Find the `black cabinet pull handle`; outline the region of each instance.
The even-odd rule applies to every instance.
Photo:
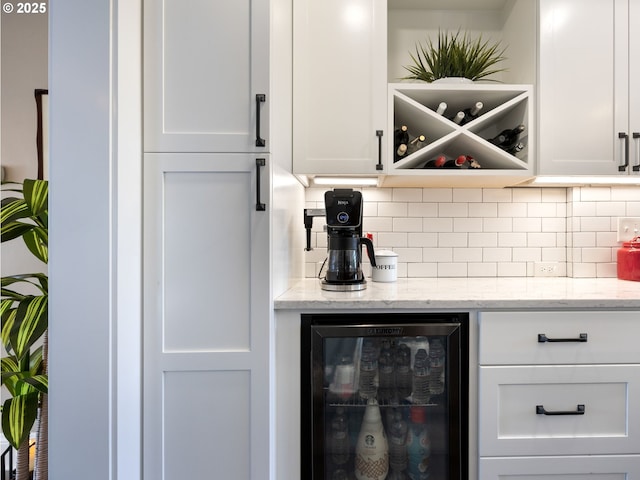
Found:
[[[376,135],[378,138],[378,162],[376,166],[376,170],[383,170],[382,157],[382,144],[383,130],[376,130]]]
[[[587,342],[588,337],[588,333],[580,333],[578,338],[551,338],[547,337],[543,332],[538,335],[538,343],[545,343],[550,342],[548,343],[559,342]]]
[[[618,134],[618,138],[620,139],[624,139],[624,143],[625,147],[624,155],[625,163],[618,166],[619,173],[620,172],[625,172],[629,164],[629,137],[627,133],[625,132],[619,132]]]
[[[640,132],[633,132],[632,136],[634,140],[636,143],[635,154],[636,152],[636,159],[635,163],[632,168],[632,171],[636,172],[640,172]]]
[[[256,199],[257,197],[256,204],[256,211],[266,211],[266,205],[263,203],[261,203],[260,176],[261,167],[264,167],[266,164],[266,160],[263,158],[257,158],[256,161]]]
[[[266,143],[265,139],[261,138],[260,129],[260,122],[261,116],[260,114],[261,110],[261,106],[260,104],[266,101],[266,94],[256,94],[256,138],[255,145],[259,147],[265,147]]]
[[[585,405],[579,403],[575,411],[547,411],[543,405],[536,405],[536,414],[541,415],[555,416],[560,415],[585,415]]]

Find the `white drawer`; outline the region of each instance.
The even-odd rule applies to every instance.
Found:
[[[597,311],[577,312],[480,312],[480,344],[479,357],[481,365],[563,364],[616,363],[640,363],[640,312],[623,312]],[[539,335],[544,335],[548,341],[540,341]],[[581,335],[586,335],[585,341],[577,341]]]
[[[640,365],[576,366],[480,367],[479,390],[479,456],[640,454]],[[579,404],[584,406],[584,414],[575,414],[579,409]],[[538,405],[549,414],[537,413]]]
[[[479,480],[640,480],[640,456],[633,455],[631,456],[590,456],[544,457],[494,458],[481,458],[479,465]]]

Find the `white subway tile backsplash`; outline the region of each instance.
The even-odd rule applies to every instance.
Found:
[[[611,262],[611,248],[582,248],[582,262],[599,263]]]
[[[423,225],[422,218],[393,218],[393,232],[421,232]]]
[[[402,247],[408,247],[408,240],[407,233],[401,232],[380,232],[377,236],[378,238],[377,243],[379,247],[387,248]]]
[[[438,277],[438,263],[408,263],[407,266],[407,277]]]
[[[595,232],[574,232],[572,236],[573,240],[573,247],[596,247],[596,237]]]
[[[566,203],[567,199],[567,188],[545,188],[541,190],[541,201],[544,202],[562,203]]]
[[[626,213],[626,202],[598,202],[596,205],[596,216],[624,216]]]
[[[363,221],[363,232],[393,232],[393,217],[365,217]]]
[[[438,277],[468,277],[467,263],[438,263]]]
[[[512,248],[483,248],[483,262],[512,262]]]
[[[627,216],[640,216],[640,202],[627,202],[626,215]]]
[[[460,202],[471,203],[482,202],[483,198],[482,189],[474,189],[471,188],[467,189],[453,189],[453,202]]]
[[[498,232],[498,247],[516,247],[528,244],[527,243],[527,237],[526,233],[520,233]]]
[[[533,262],[537,262],[542,260],[541,248],[518,247],[513,249],[512,256],[514,262],[526,262],[528,261]]]
[[[483,220],[484,232],[513,232],[513,218],[484,218]]]
[[[398,277],[486,277],[533,276],[535,261],[558,261],[562,272],[575,277],[616,277],[617,216],[640,216],[640,187],[530,188],[498,189],[414,188],[362,188],[364,202],[363,232],[372,232],[376,249],[392,249],[399,254]],[[304,253],[306,276],[316,276],[319,266],[326,256],[326,235],[321,218],[315,220],[312,235],[313,251]],[[307,188],[305,208],[324,208],[324,188]],[[371,269],[365,260],[364,269]]]
[[[453,232],[453,218],[424,218],[423,221],[423,232]]]
[[[468,210],[469,217],[498,217],[498,204],[490,202],[491,203],[475,203],[469,204],[469,212]]]
[[[610,217],[580,217],[579,231],[591,232],[606,231],[610,229]]]
[[[474,247],[469,247],[467,248],[453,248],[453,262],[482,262],[482,248]]]
[[[408,203],[408,217],[419,217],[423,218],[436,217],[438,216],[438,203]]]
[[[526,276],[527,272],[527,266],[526,262],[521,262],[519,263],[516,262],[512,263],[498,263],[498,271],[497,275],[500,277],[521,277]]]
[[[467,233],[452,233],[442,232],[438,234],[438,246],[443,247],[468,247],[468,237]]]
[[[453,248],[443,247],[445,248],[423,248],[422,257],[423,255],[423,261],[428,262],[435,262],[439,263],[446,262],[453,262]]]
[[[611,200],[611,187],[592,187],[590,188],[580,188],[580,201],[586,201],[607,202]]]
[[[537,233],[527,233],[527,241],[526,245],[529,247],[556,247],[556,238],[557,238],[555,233]]]
[[[573,263],[573,278],[593,278],[597,277],[597,271],[595,263]]]
[[[498,217],[508,217],[512,218],[517,217],[527,217],[527,203],[502,203],[498,205]]]
[[[423,196],[421,188],[392,188],[392,202],[422,202],[422,196]]]
[[[471,232],[468,236],[468,240],[469,246],[474,247],[497,247],[497,233],[493,232]]]
[[[421,263],[423,260],[423,248],[395,248],[393,251],[398,254],[398,263],[405,263],[409,262],[414,263]]]
[[[610,247],[617,244],[617,233],[612,231],[611,232],[607,232],[601,231],[603,232],[596,232],[596,246],[601,247]]]
[[[514,188],[512,198],[513,203],[523,202],[527,203],[534,202],[542,202],[542,188]]]
[[[576,217],[593,216],[597,216],[596,210],[597,202],[575,202],[572,204],[573,208],[572,216]]]
[[[562,217],[549,217],[543,218],[541,224],[542,232],[564,232],[566,224],[566,218]]]
[[[440,203],[453,201],[453,189],[449,188],[442,188],[444,189],[436,188],[424,188],[423,191],[422,202],[435,202]]]
[[[566,248],[562,247],[541,247],[541,261],[546,262],[567,262],[567,252]]]
[[[523,218],[513,218],[513,232],[541,232],[542,228],[542,219],[533,217],[527,217]]]
[[[483,189],[483,197],[482,201],[488,203],[494,202],[499,203],[512,203],[512,190],[507,188],[503,189]]]
[[[606,277],[611,278],[617,276],[617,264],[614,262],[610,263],[600,263],[596,264],[596,277]]]
[[[640,201],[640,186],[628,186],[626,187],[617,187],[611,189],[611,201],[625,201],[627,202]]]
[[[428,232],[426,233],[408,233],[408,247],[437,247],[438,241],[438,232]]]
[[[467,271],[468,277],[493,277],[497,276],[497,263],[468,263],[467,267]]]
[[[468,203],[439,203],[438,216],[441,217],[468,217]]]
[[[552,217],[556,216],[556,204],[551,202],[547,203],[528,203],[527,214],[530,217]]]
[[[395,203],[391,202],[379,202],[378,205],[378,215],[384,217],[407,217],[408,211],[408,204],[404,202]]]
[[[453,232],[483,232],[483,222],[481,218],[453,218]]]

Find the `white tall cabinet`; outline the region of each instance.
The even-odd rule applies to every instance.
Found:
[[[638,174],[640,169],[640,91],[637,87],[640,77],[640,4],[640,0],[540,0],[539,107],[539,163],[538,174],[546,175],[563,174],[595,174],[599,175]]]
[[[241,480],[269,478],[270,358],[270,221],[272,217],[269,119],[269,0],[248,0],[243,2],[146,0],[144,7],[144,191],[143,478],[231,478]]]

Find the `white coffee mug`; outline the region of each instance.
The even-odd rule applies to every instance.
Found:
[[[397,280],[397,266],[398,254],[389,250],[380,250],[375,252],[376,267],[372,267],[372,280],[375,282],[393,282]]]

